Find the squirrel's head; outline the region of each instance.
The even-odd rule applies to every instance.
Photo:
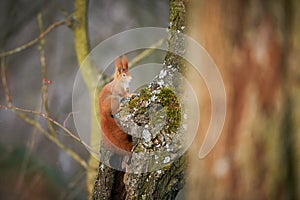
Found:
[[[115,62],[116,70],[115,75],[115,79],[122,82],[131,82],[129,81],[133,78],[132,77],[128,70],[128,61],[126,56],[124,55],[123,54],[122,59],[119,57],[118,57]]]

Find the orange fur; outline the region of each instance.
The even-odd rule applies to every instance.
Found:
[[[117,113],[119,109],[120,103],[120,99],[129,95],[127,86],[131,79],[131,76],[128,70],[128,62],[126,56],[122,56],[122,60],[119,58],[116,59],[115,64],[116,69],[115,73],[115,77],[113,81],[104,86],[99,96],[99,103],[100,115],[101,127],[104,137],[102,137],[105,143],[112,147],[115,146],[123,150],[127,151],[131,151],[133,145],[131,141],[131,137],[127,134],[118,126],[113,117],[113,115]]]

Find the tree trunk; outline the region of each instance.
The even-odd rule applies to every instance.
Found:
[[[93,199],[125,199],[129,200],[134,199],[175,199],[178,192],[183,186],[184,179],[185,159],[184,155],[171,157],[170,146],[176,147],[172,142],[177,141],[180,121],[181,110],[178,98],[173,91],[176,86],[181,84],[179,79],[171,79],[176,73],[180,73],[184,65],[180,56],[168,51],[165,59],[164,66],[162,71],[167,74],[165,77],[156,79],[150,84],[146,88],[142,89],[138,95],[125,102],[125,109],[120,111],[119,120],[123,123],[127,123],[129,133],[136,132],[132,135],[143,135],[142,132],[153,126],[153,128],[159,122],[152,122],[148,115],[165,111],[167,122],[161,129],[151,135],[149,140],[142,137],[135,139],[135,144],[130,161],[130,166],[123,167],[128,171],[125,173],[109,168],[103,161],[99,166],[97,179],[94,186]],[[186,26],[186,2],[182,0],[170,0],[170,20],[168,47],[174,51],[183,51],[185,47],[183,45],[182,38],[176,36],[176,32]],[[120,166],[125,164],[124,159],[119,159],[117,155],[109,150],[105,149],[105,145],[101,145],[101,156],[110,163],[117,159]],[[145,101],[150,101],[151,97],[156,100],[151,101],[148,106],[143,106]],[[133,112],[133,117],[125,117],[126,120],[122,122],[122,116],[131,116]],[[156,163],[166,163],[159,168]],[[169,83],[170,88],[165,85]],[[154,153],[160,151],[164,153]]]
[[[299,127],[300,111],[298,103],[300,99],[299,68],[299,41],[300,30],[295,21],[299,21],[299,2],[294,0],[285,1],[281,0],[273,1],[243,1],[233,0],[224,2],[215,0],[211,1],[202,0],[192,2],[189,24],[192,36],[205,47],[216,63],[224,79],[227,96],[227,115],[225,127],[219,141],[213,151],[203,160],[197,159],[201,138],[207,128],[210,115],[210,109],[209,97],[203,83],[201,89],[201,123],[198,137],[189,152],[191,160],[189,174],[187,192],[187,199],[299,199],[299,183]]]

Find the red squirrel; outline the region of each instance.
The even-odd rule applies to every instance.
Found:
[[[118,125],[112,116],[117,113],[119,109],[120,105],[120,100],[124,97],[129,96],[129,92],[128,87],[130,81],[132,77],[128,70],[128,61],[125,55],[124,57],[123,55],[122,60],[118,57],[115,62],[115,67],[116,67],[114,80],[104,86],[100,93],[99,98],[100,119],[102,132],[103,132],[102,137],[105,143],[109,146],[121,148],[123,150],[127,151],[131,151],[133,145],[131,140],[131,136],[125,133]]]

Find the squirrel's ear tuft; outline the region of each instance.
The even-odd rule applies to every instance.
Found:
[[[115,63],[116,68],[118,69],[122,68],[122,62],[120,58],[121,57],[117,57]]]
[[[127,71],[128,67],[128,61],[126,56],[124,54],[122,58],[122,62],[123,68],[125,68]]]

